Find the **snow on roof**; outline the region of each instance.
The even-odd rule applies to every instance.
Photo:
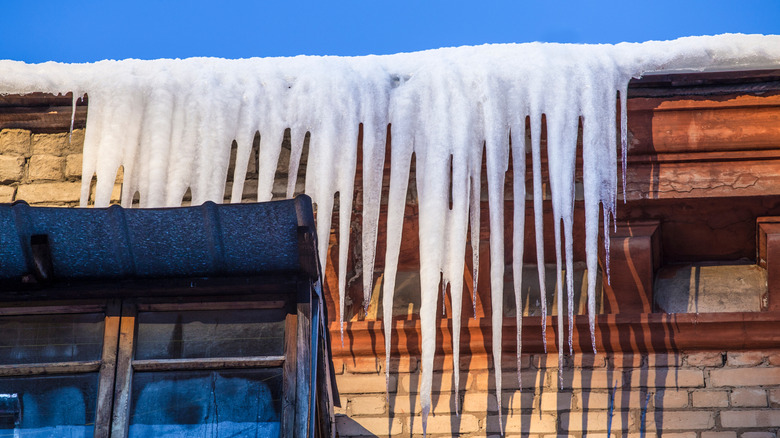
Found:
[[[425,419],[430,409],[437,298],[441,286],[449,284],[452,290],[454,383],[458,390],[458,356],[465,248],[468,228],[479,230],[480,164],[485,143],[491,230],[503,229],[503,189],[511,142],[514,177],[513,267],[517,305],[520,309],[526,164],[532,167],[536,236],[541,240],[542,198],[540,147],[542,114],[546,115],[548,163],[556,230],[557,280],[562,285],[562,268],[571,277],[574,176],[578,123],[582,121],[583,166],[589,313],[593,316],[600,204],[606,231],[617,204],[617,144],[625,154],[626,122],[626,91],[629,80],[647,72],[757,69],[780,66],[780,36],[721,35],[656,42],[586,45],[530,43],[451,48],[385,56],[345,57],[306,57],[229,60],[209,58],[107,61],[92,64],[26,63],[0,60],[0,93],[73,92],[74,99],[87,93],[90,100],[84,149],[82,203],[88,200],[91,175],[97,175],[96,206],[108,205],[118,167],[124,166],[123,204],[129,206],[137,190],[143,207],[176,206],[190,187],[194,204],[222,200],[232,140],[238,143],[233,201],[240,201],[254,134],[260,132],[258,201],[269,200],[284,131],[291,130],[292,154],[288,195],[292,195],[305,133],[311,134],[305,189],[321,211],[332,211],[335,193],[352,193],[356,168],[358,128],[363,124],[363,249],[364,291],[367,297],[371,289],[387,129],[391,124],[392,138],[384,298],[386,349],[389,358],[391,311],[410,161],[414,152],[420,208],[421,322],[423,343],[421,403]],[[490,234],[491,290],[503,291],[503,232]],[[493,296],[495,385],[501,391],[500,361],[502,300],[500,293]],[[340,196],[339,228],[343,243],[348,241],[353,196]],[[322,214],[318,223],[320,259],[324,266],[332,215]],[[347,245],[339,245],[339,302],[344,303]],[[558,303],[560,355],[563,350],[563,298]],[[544,286],[543,245],[537,244],[540,284]],[[568,315],[572,315],[572,281],[567,282]],[[525,145],[526,118],[530,118],[531,145]],[[620,101],[622,120],[617,123],[616,96]],[[531,150],[532,162],[525,164],[526,148]]]

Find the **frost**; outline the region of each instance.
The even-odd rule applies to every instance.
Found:
[[[480,176],[484,148],[487,167],[490,237],[490,282],[492,293],[493,352],[499,400],[504,252],[504,177],[511,156],[513,168],[513,265],[519,352],[522,302],[519,297],[524,229],[526,153],[530,150],[539,283],[545,308],[542,231],[542,122],[546,123],[549,179],[554,221],[558,300],[558,353],[563,355],[565,315],[572,336],[572,222],[578,125],[582,125],[583,172],[590,327],[593,339],[600,206],[605,233],[617,207],[617,148],[621,148],[625,192],[626,122],[626,90],[629,79],[653,71],[777,68],[780,63],[780,36],[725,35],[636,44],[600,45],[523,44],[452,48],[398,55],[357,57],[307,57],[231,60],[203,58],[147,61],[131,60],[68,65],[55,63],[33,65],[0,60],[0,93],[74,92],[74,97],[90,96],[84,148],[82,206],[89,198],[91,175],[97,175],[95,206],[108,206],[118,167],[124,167],[122,203],[128,207],[137,191],[143,207],[177,206],[189,188],[193,202],[222,201],[232,141],[237,142],[236,177],[230,201],[239,202],[255,133],[260,134],[258,201],[269,200],[284,132],[289,128],[292,144],[287,195],[292,195],[305,137],[310,136],[305,189],[319,210],[317,227],[321,264],[325,266],[335,196],[339,196],[339,298],[344,303],[347,255],[358,148],[362,149],[363,188],[362,260],[365,303],[370,300],[386,144],[391,144],[383,303],[386,355],[390,356],[393,298],[411,159],[415,160],[419,205],[422,355],[421,402],[425,418],[431,407],[431,386],[439,291],[449,284],[452,298],[454,381],[458,388],[458,355],[465,252],[469,231],[474,260],[473,289],[477,288]],[[530,120],[530,149],[525,145],[525,119]]]

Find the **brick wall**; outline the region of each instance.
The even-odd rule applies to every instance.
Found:
[[[633,437],[652,436],[700,438],[733,437],[753,438],[776,437],[780,431],[780,355],[779,351],[720,351],[671,354],[582,354],[569,358],[563,370],[565,389],[557,390],[557,355],[525,355],[522,360],[523,391],[517,389],[515,357],[505,357],[503,381],[505,388],[501,409],[505,418],[507,436],[551,437],[558,436],[606,436],[611,424],[611,437]],[[338,431],[342,437],[361,436],[422,436],[422,427],[419,402],[419,359],[415,356],[394,357],[391,367],[389,400],[385,392],[384,357],[353,356],[334,358],[343,407],[337,411]],[[0,130],[0,202],[24,200],[32,205],[77,207],[80,193],[83,129],[75,129],[71,138],[67,133],[48,134],[16,129]],[[434,380],[433,413],[429,418],[428,432],[432,436],[475,436],[498,435],[498,404],[495,397],[491,361],[487,355],[463,355],[461,363],[460,415],[455,415],[455,397],[452,393],[452,367],[450,357],[437,357]],[[256,197],[257,169],[249,165],[243,200],[250,201]],[[274,187],[275,198],[284,196],[286,177],[284,155],[276,172],[280,177]],[[118,202],[123,178],[119,172],[111,202]],[[228,179],[226,194],[231,192],[232,171]],[[303,190],[303,175],[299,176],[298,191]],[[347,347],[350,338],[348,329],[344,339]]]
[[[673,354],[580,354],[568,359],[563,371],[565,389],[558,390],[557,355],[529,355],[522,358],[522,390],[518,389],[515,358],[505,358],[503,380],[505,388],[501,409],[505,418],[507,436],[553,437],[558,436],[605,436],[626,437],[654,436],[699,438],[730,437],[776,437],[780,427],[780,350],[763,352],[701,352]],[[404,357],[393,361],[391,371],[389,400],[385,392],[384,358],[361,357],[357,358],[336,358],[335,365],[342,402],[337,418],[340,436],[415,436],[423,434],[418,391],[419,381],[418,357]],[[428,433],[432,436],[476,436],[499,435],[498,406],[493,388],[492,362],[487,355],[462,357],[461,364],[460,416],[455,415],[455,396],[452,392],[452,367],[450,358],[438,358],[434,376],[433,413],[429,418]]]

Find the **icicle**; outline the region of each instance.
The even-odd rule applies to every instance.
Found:
[[[524,242],[525,215],[526,175],[526,151],[525,120],[523,116],[513,127],[511,133],[511,151],[513,171],[513,252],[512,258],[513,280],[513,288],[515,300],[516,316],[516,351],[518,387],[522,389],[521,365],[522,343],[522,322],[523,316],[522,287]]]
[[[71,116],[68,134],[68,143],[70,144],[72,139],[72,135],[74,127],[76,110],[77,104],[77,100],[81,99],[81,94],[75,90],[73,90],[72,95],[72,103]]]
[[[543,231],[543,195],[541,161],[541,114],[537,111],[532,113],[530,118],[531,130],[532,164],[533,178],[533,194],[534,216],[536,247],[536,253],[541,305],[541,321],[542,337],[544,352],[547,352],[546,328],[547,308],[546,288]]]

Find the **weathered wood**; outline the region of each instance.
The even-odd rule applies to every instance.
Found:
[[[16,303],[11,307],[0,307],[0,316],[33,315],[79,313],[96,313],[105,311],[106,307],[105,303],[101,304],[90,304],[84,305],[78,304],[58,305],[36,306],[31,306],[31,302],[24,302],[22,303]]]
[[[623,222],[616,225],[616,230],[610,233],[610,246],[611,282],[603,282],[604,292],[604,313],[612,314],[623,313],[649,313],[653,311],[653,282],[656,270],[660,267],[661,260],[660,251],[660,221],[655,221]]]
[[[122,316],[119,335],[115,390],[114,395],[114,406],[111,427],[111,437],[126,438],[128,433],[129,412],[133,370],[131,364],[133,353],[135,326],[137,311],[135,304],[126,300],[122,307]]]
[[[107,305],[104,326],[103,349],[101,358],[94,434],[94,438],[107,438],[110,434],[110,425],[112,413],[115,376],[121,314],[121,304],[117,299]]]
[[[311,341],[311,307],[311,299],[304,301],[300,299],[303,295],[311,295],[310,283],[301,281],[298,286],[299,301],[297,306],[296,367],[296,408],[294,438],[304,438],[308,436],[310,418],[309,412],[311,411],[310,401],[311,387],[311,354],[315,353],[310,351]]]
[[[285,356],[255,356],[251,357],[235,357],[213,358],[183,359],[165,359],[143,360],[133,360],[132,367],[134,371],[197,370],[208,370],[228,368],[264,368],[281,366],[285,361]]]
[[[287,302],[280,300],[272,300],[270,301],[248,301],[226,302],[192,302],[172,303],[168,302],[164,303],[154,303],[146,302],[137,304],[138,311],[158,311],[162,312],[173,311],[212,310],[240,310],[263,309],[272,309],[283,308]]]
[[[285,323],[285,349],[284,347],[285,360],[283,372],[282,411],[281,434],[284,437],[293,436],[295,423],[296,396],[297,388],[297,321],[298,319],[297,314],[288,314]]]
[[[98,371],[100,369],[101,361],[75,361],[73,362],[41,363],[37,364],[24,364],[0,365],[0,376],[29,376],[38,375],[67,374],[82,373]]]
[[[758,249],[757,260],[758,264],[767,269],[767,297],[762,297],[765,304],[761,306],[771,311],[777,312],[780,311],[780,216],[758,218],[757,222],[758,228],[757,237],[758,241],[757,245]]]

